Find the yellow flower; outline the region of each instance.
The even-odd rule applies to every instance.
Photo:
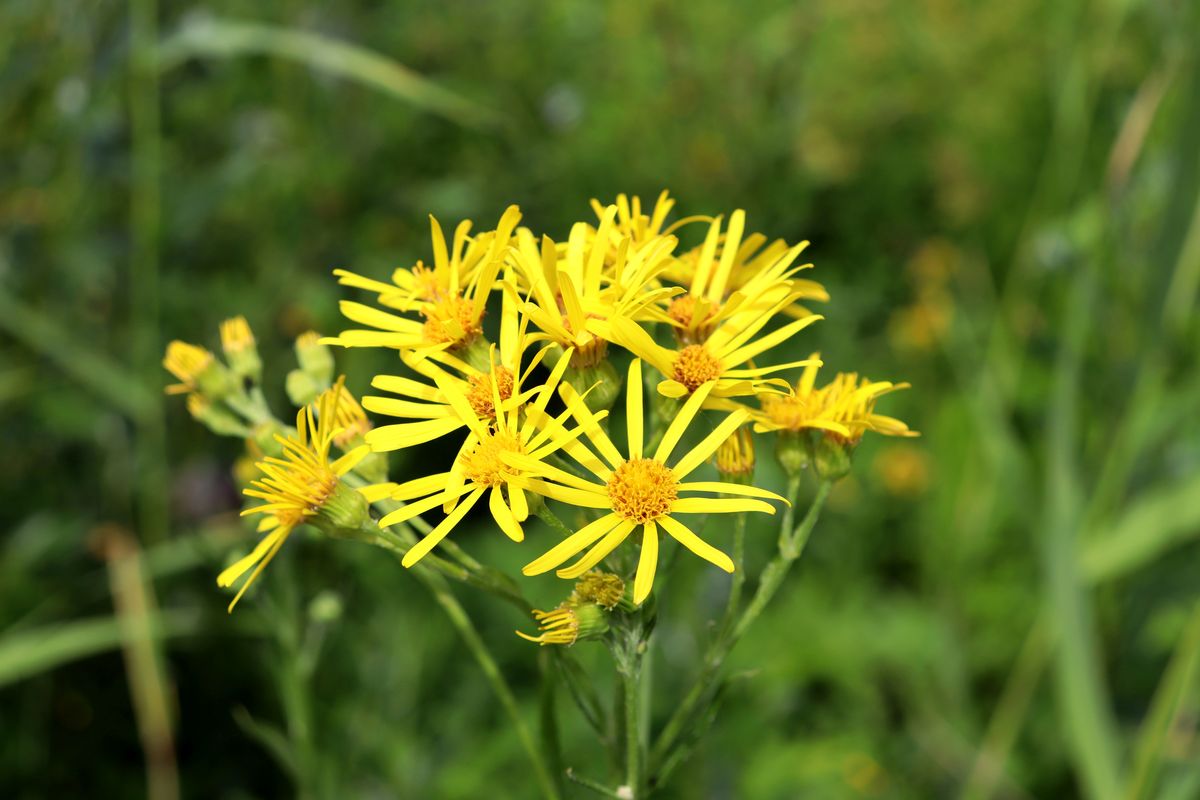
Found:
[[[668,226],[665,221],[675,204],[675,200],[670,198],[668,190],[663,190],[659,196],[650,215],[643,214],[641,198],[637,196],[629,197],[623,193],[618,195],[615,205],[606,206],[596,199],[591,199],[591,205],[598,219],[603,222],[609,208],[616,208],[616,225],[611,228],[609,241],[614,251],[618,249],[623,239],[629,239],[631,249],[636,250],[662,237],[671,236],[676,230],[690,223],[710,219],[705,216],[694,215],[680,219]]]
[[[513,259],[518,284],[506,287],[509,293],[523,292],[529,297],[522,309],[535,326],[562,349],[574,348],[573,367],[591,367],[605,358],[607,342],[597,331],[595,323],[618,315],[637,320],[669,322],[655,304],[679,291],[656,286],[657,275],[668,265],[675,238],[661,237],[649,247],[635,250],[629,246],[630,239],[623,239],[612,264],[607,264],[608,243],[613,233],[617,207],[611,206],[603,212],[599,228],[593,237],[590,227],[580,222],[572,227],[564,252],[548,237],[543,237],[540,246],[529,236],[518,237]]]
[[[562,437],[561,448],[599,481],[593,481],[519,455],[510,457],[510,463],[541,475],[527,482],[536,493],[561,502],[607,512],[524,567],[524,575],[537,575],[560,566],[564,561],[590,547],[587,553],[571,566],[557,570],[558,577],[574,579],[594,568],[636,529],[642,528],[641,554],[634,582],[633,600],[638,605],[650,594],[657,563],[659,527],[694,553],[730,573],[735,567],[728,555],[704,541],[676,517],[684,513],[732,513],[750,511],[774,513],[774,508],[762,499],[784,500],[774,493],[753,487],[721,482],[685,481],[749,415],[744,409],[729,414],[705,439],[669,466],[677,444],[716,384],[709,382],[697,388],[672,421],[652,457],[644,454],[643,401],[641,390],[641,361],[636,359],[630,365],[627,383],[627,422],[628,458],[622,456],[581,398],[568,384],[561,388],[568,408],[599,455],[578,440]],[[726,494],[736,497],[680,497],[695,492]]]
[[[716,399],[787,391],[787,381],[766,377],[772,373],[800,366],[819,364],[819,360],[808,359],[765,367],[755,367],[748,362],[786,340],[823,317],[814,314],[792,322],[768,334],[755,338],[773,316],[791,302],[792,295],[787,295],[768,308],[734,315],[721,322],[702,343],[681,344],[673,349],[660,346],[648,332],[635,322],[626,318],[615,317],[599,326],[607,337],[653,365],[665,378],[657,386],[659,394],[674,398],[683,397],[710,383],[711,397]],[[709,403],[715,407],[723,404]]]
[[[242,515],[259,514],[265,515],[258,527],[259,533],[267,533],[250,554],[237,561],[218,576],[218,586],[228,587],[253,568],[229,606],[230,611],[277,553],[294,529],[302,523],[320,521],[343,527],[356,521],[357,514],[365,513],[365,502],[379,499],[395,488],[391,483],[365,487],[354,492],[346,489],[341,480],[370,450],[363,445],[330,462],[330,448],[342,430],[338,427],[339,409],[344,393],[340,379],[333,389],[322,394],[316,403],[298,411],[294,436],[275,436],[284,451],[282,457],[266,457],[256,465],[261,475],[243,494],[267,501],[244,511]]]
[[[910,437],[919,435],[900,420],[874,413],[875,402],[883,394],[910,387],[908,383],[872,382],[853,373],[838,373],[831,382],[820,388],[814,387],[820,361],[818,352],[809,357],[814,363],[805,369],[792,395],[764,397],[761,411],[755,415],[755,431],[784,431],[797,432],[807,429],[819,429],[832,434],[850,444],[857,444],[866,430],[886,435]]]
[[[527,335],[527,320],[518,316],[515,298],[508,294],[502,300],[499,357],[488,370],[481,370],[448,352],[436,353],[425,359],[402,353],[405,362],[433,385],[402,376],[379,375],[371,382],[374,388],[395,393],[398,397],[364,396],[363,405],[372,412],[414,421],[382,425],[367,435],[367,442],[379,453],[422,444],[467,426],[468,422],[460,416],[450,398],[440,387],[450,385],[452,394],[464,396],[479,422],[489,423],[495,418],[497,406],[508,411],[525,402],[538,391],[522,392],[521,388],[545,355],[540,351],[522,368],[524,353],[529,344],[541,337]]]
[[[756,253],[765,238],[756,233],[744,241],[745,213],[739,209],[732,214],[725,235],[721,234],[721,217],[712,220],[704,244],[678,260],[685,268],[666,275],[687,286],[687,293],[673,298],[665,309],[681,341],[690,344],[702,344],[722,322],[739,314],[754,316],[778,305],[781,311],[803,318],[810,313],[795,304],[797,300],[809,298],[827,300],[828,296],[820,285],[814,282],[795,279],[796,272],[813,267],[811,263],[792,267],[794,262],[807,245],[806,241],[789,248],[780,240]],[[780,306],[779,301],[786,297],[788,301]]]
[[[391,284],[364,278],[341,270],[337,271],[341,283],[375,292],[380,305],[403,312],[418,311],[424,321],[418,321],[352,301],[342,301],[340,307],[345,317],[376,330],[348,330],[324,342],[350,347],[380,347],[415,349],[424,354],[467,346],[480,335],[488,295],[494,288],[520,214],[517,206],[510,206],[502,216],[495,231],[479,237],[467,246],[470,223],[465,222],[456,230],[453,251],[448,251],[443,233],[437,221],[431,217],[432,236],[435,266],[432,270],[419,263],[410,270],[396,270]]]
[[[545,409],[567,365],[568,357],[558,363],[530,405],[507,408],[500,398],[498,387],[492,383],[494,420],[481,419],[464,391],[435,374],[434,379],[459,421],[470,430],[449,471],[414,479],[397,487],[391,495],[394,500],[415,501],[385,516],[379,523],[384,527],[408,520],[440,505],[447,516],[405,555],[402,564],[409,568],[426,555],[454,528],[485,493],[489,493],[489,509],[498,526],[512,541],[523,541],[522,524],[529,516],[529,469],[510,462],[509,456],[520,455],[524,461],[535,466],[581,432],[568,433],[561,427],[569,412],[563,412],[558,418],[549,418]]]

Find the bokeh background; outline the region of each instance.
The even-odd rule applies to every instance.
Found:
[[[180,3],[5,0],[0,6],[0,780],[6,797],[135,796],[178,782],[193,797],[535,797],[531,774],[484,681],[429,597],[380,552],[298,536],[232,617],[213,575],[248,540],[230,472],[240,448],[196,426],[177,398],[162,398],[161,350],[171,337],[215,346],[218,321],[244,312],[259,337],[273,404],[283,414],[291,338],[305,329],[339,330],[334,266],[380,276],[426,255],[427,213],[489,225],[514,201],[533,229],[563,236],[592,199],[672,190],[685,214],[746,209],[751,229],[812,244],[808,254],[833,298],[793,352],[820,349],[832,366],[914,384],[881,405],[925,434],[918,440],[865,442],[786,587],[738,650],[716,727],[664,796],[687,798],[1199,797],[1200,325],[1195,312],[1200,270],[1200,7],[1191,0],[1006,0],[874,0],[627,2]],[[658,724],[690,677],[728,579],[692,564],[659,623]],[[512,634],[520,614],[462,593],[533,719],[537,654]],[[562,710],[568,764],[601,775],[606,765],[569,707]],[[458,540],[505,565],[518,563],[478,519]],[[338,355],[357,391],[381,365],[377,353]],[[761,563],[771,545],[766,533],[750,550]],[[553,603],[552,581],[532,593]]]

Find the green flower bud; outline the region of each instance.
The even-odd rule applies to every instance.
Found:
[[[310,331],[299,336],[295,343],[295,352],[302,371],[307,373],[317,387],[317,394],[332,383],[334,375],[334,361],[330,348],[320,342],[320,337],[317,333]]]
[[[792,477],[799,475],[806,467],[809,461],[808,447],[805,435],[798,431],[780,430],[775,439],[775,455],[778,462],[786,474]]]
[[[831,482],[839,480],[850,472],[852,455],[858,443],[849,441],[838,434],[820,430],[810,430],[807,434],[807,449],[815,471],[820,478]]]

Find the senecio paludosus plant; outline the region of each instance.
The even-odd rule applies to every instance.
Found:
[[[596,222],[577,222],[563,243],[521,227],[518,207],[507,208],[494,230],[473,234],[471,221],[459,223],[449,241],[431,216],[432,262],[396,269],[389,283],[337,269],[339,283],[374,296],[375,305],[343,300],[340,311],[356,326],[330,338],[307,332],[295,342],[299,367],[287,375],[286,393],[300,409],[291,428],[271,414],[260,387],[261,365],[253,335],[241,316],[220,326],[224,362],[203,347],[171,341],[163,365],[180,381],[167,392],[186,394],[189,413],[218,434],[243,437],[259,472],[243,493],[262,502],[243,511],[258,518],[259,543],[216,578],[222,588],[239,584],[231,611],[299,526],[308,524],[331,539],[356,540],[393,550],[419,581],[433,591],[495,690],[535,768],[536,783],[546,797],[559,797],[566,777],[609,797],[642,798],[663,785],[712,718],[725,657],[772,597],[809,537],[832,484],[850,471],[852,454],[865,432],[912,437],[904,422],[873,412],[880,395],[908,386],[841,373],[819,387],[820,356],[771,364],[769,354],[821,318],[802,304],[829,299],[822,285],[799,276],[812,265],[796,263],[808,242],[792,245],[746,230],[742,209],[724,217],[690,216],[667,223],[674,203],[664,191],[648,215],[636,197],[605,206],[593,200]],[[514,603],[538,629],[519,636],[554,650],[541,677],[565,685],[618,767],[612,778],[551,770],[553,742],[531,736],[486,644],[448,588],[456,580]],[[680,546],[731,575],[729,599],[694,683],[653,738],[643,699],[651,696],[643,668],[656,623],[655,582],[662,545]],[[518,579],[477,561],[451,536],[473,508],[484,503],[498,533],[531,552],[524,577],[551,572],[570,583],[564,600],[550,611],[531,608]],[[397,374],[378,374],[360,402],[335,374],[329,346],[386,348],[398,354]],[[748,515],[780,513],[778,548],[748,593],[743,557]],[[448,471],[389,479],[386,454],[437,440],[458,446]],[[569,649],[582,642],[602,642],[609,649],[620,688],[610,712]],[[781,494],[755,483],[755,449],[768,436],[787,480]],[[706,226],[702,243],[682,253],[675,233],[685,226]],[[817,483],[805,516],[794,514],[806,474]],[[702,528],[718,514],[732,519],[707,538]],[[485,336],[484,317],[498,309],[497,334]],[[624,431],[609,425],[613,407],[624,408]],[[526,537],[531,515],[547,524]]]

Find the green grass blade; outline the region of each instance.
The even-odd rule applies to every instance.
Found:
[[[1173,547],[1200,534],[1200,475],[1194,475],[1172,486],[1151,490],[1109,528],[1088,541],[1081,552],[1081,566],[1085,576],[1092,583],[1099,583],[1128,574],[1147,564]]]
[[[1152,797],[1152,792],[1163,757],[1163,749],[1171,729],[1175,725],[1189,691],[1194,689],[1197,669],[1200,664],[1200,604],[1193,611],[1186,630],[1180,641],[1155,694],[1149,713],[1141,728],[1135,749],[1134,768],[1126,794],[1128,800]]]
[[[165,71],[191,57],[211,57],[230,58],[243,55],[265,55],[291,59],[313,68],[356,81],[424,109],[468,126],[477,127],[496,122],[496,117],[490,110],[434,83],[388,57],[361,47],[318,34],[272,25],[209,18],[186,24],[179,32],[163,41],[159,49],[159,67]]]
[[[0,637],[0,688],[10,684],[83,658],[120,647],[124,638],[120,624],[116,617],[108,616],[49,625]],[[200,617],[194,613],[175,611],[162,613],[153,618],[152,624],[158,635],[164,638],[195,634],[200,628]]]

